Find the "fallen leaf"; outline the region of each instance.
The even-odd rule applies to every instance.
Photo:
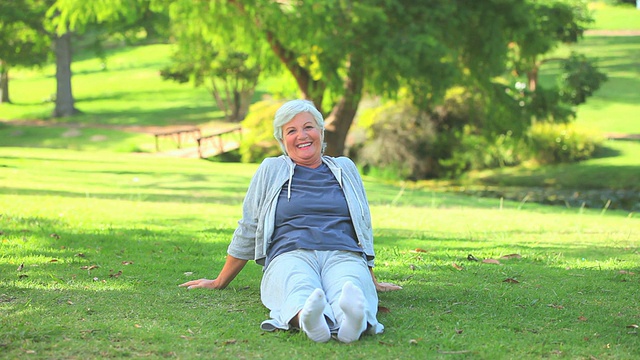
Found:
[[[410,339],[409,342],[409,344],[413,345],[417,345],[418,343],[418,341],[414,339]]]
[[[141,328],[142,326],[138,324],[134,324],[134,327],[137,328]]]
[[[476,257],[471,254],[470,253],[467,257],[467,260],[472,261],[479,261]]]
[[[188,276],[193,275],[193,272],[184,272],[184,275]]]
[[[17,269],[18,272],[22,271],[24,267],[24,263],[21,263]]]
[[[72,301],[68,300],[67,303],[69,305],[74,305],[74,303]]]
[[[520,282],[515,279],[511,278],[506,278],[508,279],[503,280],[503,282],[517,284]]]
[[[551,307],[557,309],[563,309],[565,308],[561,305],[551,304],[546,305],[549,307]]]
[[[122,275],[122,271],[121,270],[119,271],[118,272],[114,274],[110,274],[109,277],[117,278],[121,276]]]
[[[506,259],[521,258],[521,255],[519,254],[507,254],[509,255],[505,255],[500,258],[502,259]]]
[[[49,235],[51,236],[49,237],[52,237],[56,239],[60,239],[60,236],[58,234],[54,233],[53,233]]]
[[[426,253],[429,251],[420,248],[416,248],[414,251],[418,253]]]
[[[463,267],[462,267],[454,262],[453,264],[452,262],[452,266],[456,269],[459,270],[463,270]]]
[[[633,325],[627,325],[626,328],[632,328],[637,329],[640,327],[636,324],[631,324]]]
[[[582,321],[587,321],[587,318],[583,316],[581,316],[577,318],[579,319],[577,320]]]
[[[19,279],[28,278],[28,275],[24,274],[20,274],[18,277]]]
[[[410,264],[409,268],[411,269],[409,270],[415,271],[416,267],[415,269],[415,265],[411,264]]]
[[[461,329],[455,329],[456,334],[462,334],[463,332],[463,330]]]
[[[495,264],[499,265],[501,264],[498,260],[494,259],[485,259],[481,262],[488,264]]]
[[[77,257],[81,257],[83,258],[87,256],[83,253],[78,253],[74,255]]]
[[[125,265],[130,265],[135,263],[132,261],[123,261],[122,264]]]
[[[378,305],[378,312],[381,313],[390,313],[390,309],[389,308]]]
[[[624,270],[622,270],[621,269],[620,274],[635,275],[635,273],[633,272],[628,271]]]
[[[235,339],[229,339],[231,340],[227,340],[222,343],[225,345],[235,344],[238,341]]]
[[[52,262],[58,262],[58,259],[52,259],[48,262],[50,262],[54,263]]]

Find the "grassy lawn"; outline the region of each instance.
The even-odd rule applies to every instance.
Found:
[[[590,1],[589,7],[592,12],[595,21],[592,28],[598,30],[636,30],[640,29],[640,10],[637,10],[633,4],[625,4],[619,5],[614,3],[614,1]]]
[[[0,183],[0,348],[3,358],[116,358],[133,357],[297,358],[308,354],[325,358],[574,358],[623,359],[637,356],[640,342],[636,325],[640,324],[640,252],[638,216],[619,211],[578,210],[467,197],[437,191],[403,190],[368,178],[364,182],[370,197],[376,237],[377,273],[381,280],[401,283],[404,291],[380,294],[381,305],[390,311],[379,314],[387,332],[351,345],[310,343],[302,334],[290,332],[262,333],[258,324],[269,315],[259,300],[260,267],[251,262],[227,291],[186,291],[176,286],[184,280],[214,276],[222,265],[227,245],[240,214],[240,204],[255,165],[153,157],[148,155],[106,153],[96,158],[95,153],[48,149],[29,149],[0,147]],[[469,253],[478,259],[497,259],[501,265],[466,260]]]

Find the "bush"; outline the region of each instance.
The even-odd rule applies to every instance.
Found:
[[[367,111],[359,119],[359,125],[367,130],[366,141],[350,149],[350,156],[362,166],[364,171],[370,174],[387,178],[410,179],[419,179],[427,177],[433,171],[434,161],[432,156],[435,136],[430,119],[427,115],[419,113],[415,107],[406,102],[390,102],[381,106]]]
[[[278,143],[273,136],[273,120],[276,112],[283,102],[270,100],[264,100],[253,104],[249,109],[248,114],[241,124],[243,131],[243,138],[240,147],[240,151],[242,162],[249,163],[253,162],[257,163],[268,157],[281,155],[282,151]]]
[[[578,128],[573,124],[536,123],[530,129],[528,135],[528,141],[532,158],[541,164],[551,164],[567,162],[574,162],[590,158],[596,150],[602,146],[604,140],[600,135]]]
[[[440,161],[445,177],[456,178],[466,171],[519,165],[525,158],[522,154],[526,154],[525,145],[523,141],[513,136],[511,132],[494,136],[489,138],[471,133],[468,127],[465,131],[461,134],[459,146],[455,148],[451,157]]]

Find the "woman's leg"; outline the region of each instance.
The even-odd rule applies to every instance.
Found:
[[[374,333],[382,332],[383,326],[376,321],[378,301],[377,293],[365,260],[361,255],[355,253],[342,251],[321,252],[320,261],[322,268],[322,283],[327,299],[333,310],[339,328],[338,333],[338,339],[344,342],[351,342],[357,340],[366,329],[368,325],[372,327]]]
[[[296,250],[278,256],[271,262],[265,271],[261,285],[261,298],[264,305],[271,310],[271,320],[266,322],[278,328],[300,327],[313,341],[324,342],[330,339],[329,327],[324,313],[331,310],[327,305],[320,278],[320,268],[314,251]]]

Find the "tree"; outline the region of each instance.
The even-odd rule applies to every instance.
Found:
[[[161,75],[166,79],[171,79],[182,83],[191,81],[196,86],[205,86],[213,97],[219,109],[225,113],[225,119],[232,121],[240,121],[246,116],[258,81],[261,69],[255,49],[246,49],[236,41],[234,36],[223,39],[216,33],[208,31],[207,25],[199,21],[200,16],[176,4],[171,10],[172,29],[177,46],[172,58],[172,64],[162,70]],[[250,57],[249,52],[254,53]]]
[[[283,68],[292,76],[302,97],[312,100],[326,117],[326,153],[339,156],[345,150],[345,139],[364,96],[379,95],[388,98],[407,97],[423,111],[432,111],[442,99],[447,89],[460,85],[476,89],[489,99],[496,90],[494,79],[505,71],[511,44],[516,44],[520,53],[515,58],[518,69],[535,72],[538,57],[559,42],[574,38],[582,31],[581,23],[575,21],[580,14],[579,0],[529,0],[525,1],[493,0],[478,1],[456,0],[447,1],[433,0],[319,0],[315,1],[267,0],[216,0],[204,1],[154,0],[150,6],[157,11],[176,10],[191,14],[189,22],[203,24],[203,32],[218,36],[207,38],[214,49],[230,39],[248,49],[262,49],[268,45],[269,52],[247,52],[263,65],[278,62],[281,67],[263,66],[265,73],[273,74]],[[138,16],[136,0],[104,0],[100,2],[87,2],[80,0],[58,0],[62,19],[68,19],[71,26],[92,19]]]
[[[270,52],[261,61],[278,60],[294,79],[303,97],[312,100],[326,116],[327,154],[338,155],[343,153],[345,140],[362,98],[366,93],[397,97],[401,89],[423,108],[432,106],[451,85],[470,77],[486,83],[503,69],[501,65],[506,53],[506,35],[517,29],[522,3],[502,0],[487,0],[482,2],[423,0],[369,0],[361,1],[327,0],[320,1],[224,0],[190,2],[166,0],[152,3],[158,8],[177,6],[185,7],[222,37],[234,35],[250,46],[259,48],[264,44],[269,46]],[[134,7],[123,4],[121,0],[107,0],[97,3],[78,0],[59,0],[59,7],[63,19],[69,19],[72,27],[81,20],[106,16],[128,16]]]
[[[158,18],[152,15],[149,8],[150,0],[117,0],[119,12],[101,2],[91,2],[71,0],[47,0],[52,2],[52,6],[48,11],[48,22],[52,29],[50,34],[53,38],[54,48],[56,59],[56,75],[57,87],[55,107],[53,117],[61,117],[72,116],[80,111],[76,108],[71,86],[72,42],[72,34],[77,33],[83,33],[94,24],[101,23],[114,33],[128,31],[132,27],[142,27],[151,35],[157,34],[158,30],[154,25]],[[64,14],[69,16],[61,16],[64,8]]]
[[[0,0],[0,41],[0,103],[10,103],[9,88],[9,71],[12,67],[19,66],[29,67],[42,64],[46,61],[49,50],[50,39],[42,35],[43,30],[42,23],[37,20],[42,19],[46,10],[46,4],[41,1],[22,1]]]
[[[521,30],[515,34],[511,47],[514,59],[514,69],[520,73],[525,73],[528,79],[527,83],[529,91],[535,91],[537,86],[539,69],[545,62],[557,60],[542,57],[562,43],[567,44],[577,42],[583,35],[585,29],[593,21],[584,2],[580,0],[542,0],[530,2],[531,9],[528,11],[536,16],[529,16],[523,19]]]

